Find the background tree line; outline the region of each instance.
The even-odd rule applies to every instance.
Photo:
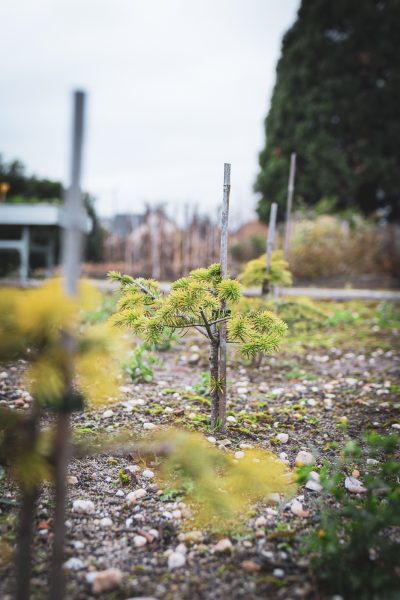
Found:
[[[284,36],[281,56],[277,66],[276,81],[268,114],[265,121],[266,144],[259,156],[260,170],[253,188],[262,195],[257,208],[260,219],[267,221],[271,200],[279,203],[281,218],[284,214],[290,155],[294,151],[298,154],[295,197],[295,207],[300,205],[313,206],[323,198],[332,198],[337,209],[356,208],[368,215],[381,208],[391,221],[400,219],[400,105],[398,101],[400,93],[400,48],[397,35],[400,30],[400,2],[396,0],[337,0],[331,3],[324,0],[302,0],[296,21]]]

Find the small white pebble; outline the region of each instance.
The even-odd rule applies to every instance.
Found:
[[[74,571],[80,570],[84,568],[84,563],[81,559],[74,557],[72,557],[65,562],[64,561],[63,567],[64,569],[71,570],[76,570]]]
[[[129,505],[137,502],[140,499],[147,495],[147,491],[143,488],[140,488],[130,493],[125,497]]]
[[[155,529],[150,529],[148,533],[152,536],[157,539],[159,538],[159,531]]]
[[[143,422],[143,429],[148,430],[153,430],[157,428],[157,426],[153,423],[149,422],[145,422],[144,424]]]
[[[366,489],[359,480],[352,476],[350,476],[345,478],[345,488],[351,493],[364,493],[367,491]]]
[[[169,555],[168,560],[168,566],[169,570],[173,570],[184,566],[186,562],[186,560],[185,555],[180,552],[173,552]]]
[[[296,466],[311,465],[315,464],[316,461],[315,458],[310,452],[306,451],[299,451],[296,457],[295,462]]]
[[[94,504],[92,501],[88,500],[77,500],[73,501],[72,511],[79,514],[91,514],[94,512],[95,508]]]
[[[264,527],[267,523],[267,519],[263,516],[259,516],[255,521],[255,525],[257,528]]]
[[[113,524],[112,519],[108,517],[105,517],[100,520],[100,526],[104,528],[107,528],[112,526]]]
[[[285,574],[285,572],[284,570],[279,568],[275,568],[273,571],[273,576],[277,578],[284,578]]]
[[[104,411],[102,415],[102,418],[106,418],[105,419],[113,417],[114,413],[111,409],[107,409],[109,410]]]
[[[233,546],[229,538],[224,538],[220,540],[214,545],[213,550],[216,553],[223,553],[229,551],[231,551]]]
[[[125,467],[125,470],[133,474],[139,471],[140,471],[140,467],[136,465],[127,465],[129,466]]]
[[[153,471],[149,469],[145,469],[142,474],[144,478],[150,479],[154,478],[154,473]]]
[[[187,551],[187,548],[185,544],[181,543],[176,547],[176,549],[175,551],[180,553],[184,555],[186,555]]]
[[[133,539],[134,545],[137,547],[141,547],[147,544],[147,541],[145,537],[140,535],[135,535]]]

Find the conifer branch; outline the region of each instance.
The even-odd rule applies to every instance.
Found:
[[[212,331],[210,326],[209,322],[208,322],[203,310],[201,309],[200,308],[200,313],[202,317],[209,337],[211,341],[215,343],[217,340]]]

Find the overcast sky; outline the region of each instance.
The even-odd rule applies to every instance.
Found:
[[[274,83],[282,36],[295,19],[300,0],[4,0],[1,11],[0,63],[0,152],[7,161],[17,157],[25,163],[29,172],[67,182],[69,149],[70,91],[80,87],[88,92],[88,115],[84,167],[84,188],[97,196],[97,209],[102,216],[124,211],[139,212],[146,202],[168,201],[176,213],[182,213],[184,203],[197,204],[200,211],[214,214],[222,196],[223,162],[232,162],[232,220],[248,217],[257,202],[252,187],[257,170],[257,156],[264,143],[263,123]]]

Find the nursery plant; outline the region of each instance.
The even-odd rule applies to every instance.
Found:
[[[191,328],[196,330],[206,339],[209,346],[211,413],[211,428],[224,430],[226,422],[225,389],[220,377],[220,325],[226,322],[227,342],[236,345],[244,357],[252,357],[260,353],[268,354],[277,351],[280,341],[287,329],[285,323],[270,311],[262,310],[232,314],[232,307],[238,304],[242,296],[240,283],[233,279],[222,279],[220,264],[213,264],[207,268],[201,268],[191,271],[188,276],[180,279],[173,283],[169,294],[163,294],[157,281],[131,277],[114,271],[109,274],[110,279],[119,282],[121,295],[116,312],[112,319],[114,324],[118,326],[129,327],[148,343],[157,343],[166,327],[184,333]]]
[[[289,269],[289,264],[283,257],[283,253],[279,250],[274,250],[271,255],[270,271],[267,273],[266,267],[266,254],[263,255],[246,263],[243,272],[238,276],[238,281],[248,287],[263,286],[267,282],[268,286],[274,285],[283,286],[290,286],[292,283],[292,275]]]
[[[134,383],[148,383],[153,380],[154,372],[152,366],[161,364],[156,356],[140,345],[131,352],[126,360],[121,363],[123,372],[127,374]]]

